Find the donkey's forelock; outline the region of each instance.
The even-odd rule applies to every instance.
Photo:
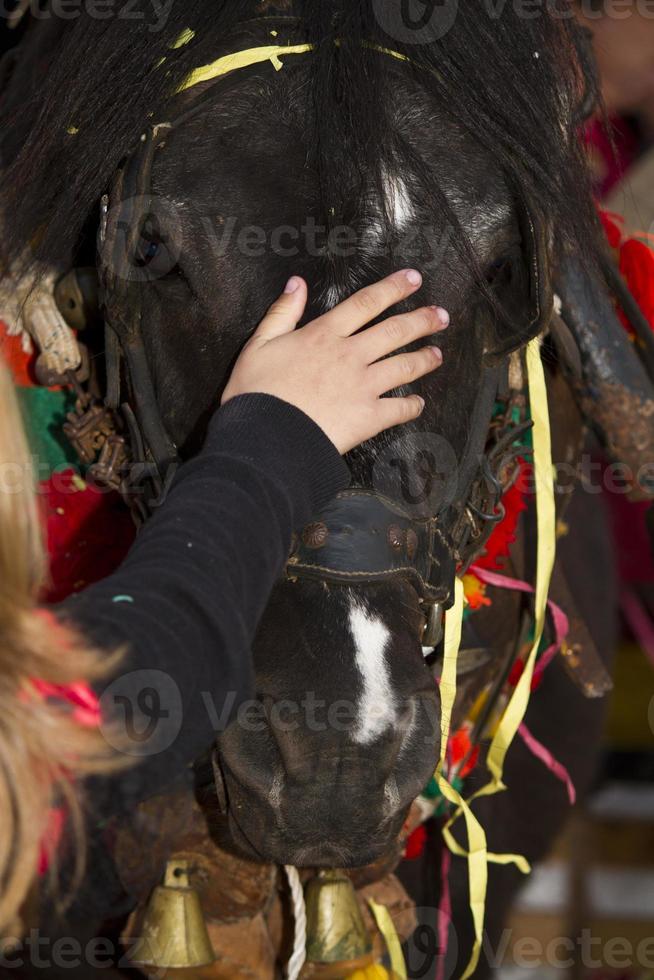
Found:
[[[341,194],[349,195],[353,181],[372,182],[383,202],[387,223],[402,223],[410,198],[396,175],[421,166],[410,140],[395,140],[389,93],[394,83],[389,59],[378,50],[391,50],[407,59],[394,65],[415,80],[416,91],[436,100],[457,124],[481,142],[522,191],[556,222],[559,236],[587,245],[595,224],[590,196],[584,194],[586,171],[579,142],[572,133],[572,108],[582,95],[577,29],[572,18],[552,15],[547,4],[537,17],[521,18],[519,5],[506,4],[500,9],[471,0],[459,3],[453,22],[447,5],[433,5],[427,31],[419,42],[402,27],[402,0],[332,0],[279,2],[278,13],[298,15],[297,36],[317,44],[303,98],[316,110],[311,163],[319,174],[326,209],[337,208]],[[29,241],[39,240],[37,257],[50,263],[69,262],[84,228],[123,156],[136,144],[148,119],[165,120],[172,93],[193,68],[213,61],[220,54],[262,41],[238,29],[239,23],[260,16],[262,7],[253,0],[174,0],[163,26],[149,0],[125,0],[128,15],[99,19],[85,11],[75,20],[37,22],[27,36],[23,58],[3,94],[0,115],[7,138],[3,144],[3,193],[11,221],[3,231],[2,247],[15,258]],[[427,171],[418,175],[450,222],[458,226],[434,175]],[[175,42],[187,27],[195,32],[192,42],[175,49]],[[472,260],[466,235],[458,236],[461,255]],[[275,17],[275,5],[268,4],[265,16]],[[42,85],[44,65],[48,68],[48,87]]]

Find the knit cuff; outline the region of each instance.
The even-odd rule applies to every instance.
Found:
[[[205,450],[223,452],[252,461],[287,488],[296,505],[295,522],[299,527],[318,514],[337,493],[349,486],[351,477],[348,467],[337,449],[321,428],[300,409],[272,395],[255,393],[238,396],[230,400],[217,411],[210,424]]]

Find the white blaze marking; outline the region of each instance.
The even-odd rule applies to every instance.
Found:
[[[384,654],[391,634],[380,618],[371,615],[362,605],[352,598],[349,616],[349,623],[355,647],[356,663],[362,678],[363,688],[357,709],[357,722],[353,734],[354,741],[360,744],[368,744],[394,725],[396,718],[395,705],[388,666]]]
[[[385,171],[383,175],[383,191],[385,210],[396,232],[401,233],[407,229],[416,216],[412,204],[408,185],[402,176]],[[376,194],[368,202],[369,213],[363,229],[359,244],[359,254],[364,257],[374,257],[378,254],[380,246],[385,242],[385,231],[381,216],[383,206]]]
[[[385,172],[384,179],[385,193],[389,207],[389,213],[397,230],[401,232],[413,217],[413,211],[409,191],[405,180],[399,175],[392,175]]]

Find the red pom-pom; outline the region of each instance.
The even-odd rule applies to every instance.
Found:
[[[459,778],[464,778],[473,770],[477,763],[479,755],[479,745],[473,746],[470,738],[471,726],[467,723],[455,733],[451,737],[448,744],[448,750],[449,764],[453,767],[458,767],[463,760],[466,760],[458,773]]]

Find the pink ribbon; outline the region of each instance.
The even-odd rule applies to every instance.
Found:
[[[570,805],[574,805],[576,801],[576,790],[568,771],[563,765],[556,760],[550,751],[537,740],[524,723],[522,723],[518,730],[523,741],[532,754],[543,763],[550,772],[566,786]]]
[[[565,766],[558,762],[549,750],[538,741],[523,722],[518,730],[523,741],[532,754],[543,763],[550,772],[566,786],[570,803],[574,805],[576,798],[575,786]],[[532,688],[540,680],[543,674],[556,655],[569,631],[569,621],[567,616],[559,606],[551,600],[548,600],[548,607],[552,617],[555,633],[555,641],[540,656],[533,673]],[[475,566],[471,566],[470,572],[489,585],[534,594],[534,588],[528,583]]]
[[[451,896],[449,882],[449,874],[451,862],[451,855],[449,849],[443,844],[441,859],[441,894],[438,909],[438,920],[437,927],[439,946],[439,953],[435,980],[444,980],[445,964],[448,946],[449,928],[452,917]]]
[[[556,655],[569,631],[569,620],[564,611],[552,600],[548,600],[548,608],[552,617],[555,633],[555,641],[540,656],[535,667],[532,683],[538,683],[544,672]],[[499,574],[477,566],[472,566],[469,571],[487,584],[497,587],[532,594],[534,593],[534,587],[527,582]]]

